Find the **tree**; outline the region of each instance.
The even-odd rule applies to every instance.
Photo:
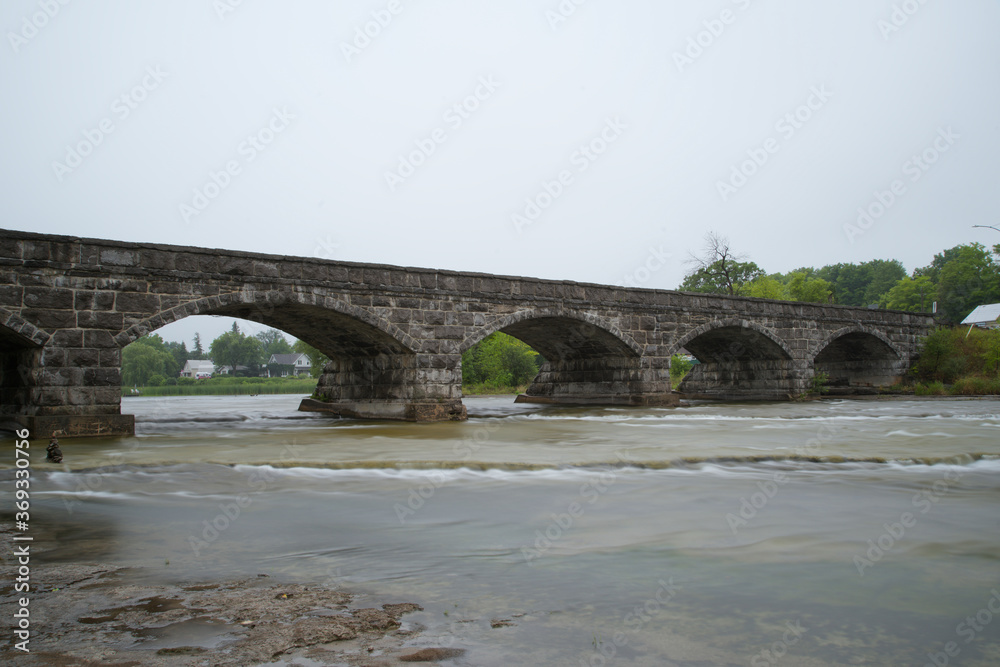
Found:
[[[166,342],[164,345],[165,349],[172,355],[179,369],[182,369],[186,363],[191,357],[184,342],[179,343],[175,342]]]
[[[797,272],[792,274],[792,278],[788,285],[788,292],[792,300],[798,301],[818,303],[827,303],[832,292],[831,286],[829,282],[821,278],[809,278],[805,272]]]
[[[263,358],[265,362],[274,354],[288,354],[293,352],[293,349],[282,332],[276,329],[267,329],[256,334],[256,338],[261,342],[263,351]]]
[[[135,341],[122,350],[122,381],[124,386],[147,386],[153,376],[172,377],[176,376],[180,368],[175,359],[167,350],[164,342],[158,334],[150,334]]]
[[[189,359],[198,360],[202,360],[206,359],[204,350],[201,343],[200,334],[196,332],[194,339],[194,348],[189,357]]]
[[[679,289],[683,291],[689,291],[738,295],[744,294],[749,283],[765,274],[754,262],[741,262],[747,256],[734,254],[730,248],[728,239],[713,232],[709,232],[705,238],[705,245],[701,256],[692,255],[687,263],[695,265],[695,269],[686,276]]]
[[[928,276],[920,276],[916,278],[905,277],[900,280],[886,293],[879,299],[880,306],[891,309],[919,312],[928,312],[936,291],[936,287]]]
[[[529,382],[538,373],[540,357],[529,345],[511,336],[498,332],[487,337],[463,353],[462,358],[462,368],[463,384],[485,384],[489,386],[502,387],[518,386]]]
[[[772,299],[779,300],[789,300],[787,288],[776,276],[762,276],[754,280],[746,286],[745,295],[751,297]]]
[[[301,340],[297,340],[292,347],[294,352],[305,354],[309,359],[311,364],[310,375],[315,378],[321,375],[325,366],[331,361],[330,357]]]
[[[865,289],[863,299],[865,305],[879,303],[882,296],[892,289],[897,283],[907,275],[904,266],[897,260],[872,260],[861,265],[868,272],[868,283]]]
[[[961,321],[978,305],[1000,301],[1000,267],[988,249],[978,243],[955,246],[935,256],[932,264],[921,271],[921,275],[926,275],[937,283],[937,299],[941,316],[948,321],[955,322]]]
[[[259,367],[263,361],[263,346],[257,338],[245,335],[240,332],[236,323],[234,321],[232,330],[221,335],[213,341],[210,347],[211,358],[217,366],[230,366],[235,376],[238,366],[244,366],[252,373],[259,373]]]

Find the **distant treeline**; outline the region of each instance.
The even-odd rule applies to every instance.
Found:
[[[908,276],[901,262],[892,259],[828,265],[819,268],[805,267],[785,273],[768,274],[753,262],[731,254],[725,239],[712,236],[707,256],[696,260],[700,266],[687,276],[678,289],[682,290],[774,299],[837,304],[861,307],[869,306],[928,313],[937,301],[939,318],[946,322],[959,323],[979,304],[1000,302],[1000,243],[990,250],[978,243],[958,245],[935,255],[929,266],[917,268]]]

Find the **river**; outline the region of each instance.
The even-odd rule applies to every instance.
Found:
[[[279,579],[344,588],[389,601],[413,601],[425,607],[405,620],[424,629],[411,644],[465,648],[457,665],[1000,665],[1000,402],[992,400],[828,400],[798,403],[703,403],[677,408],[572,408],[513,404],[511,397],[467,397],[468,422],[425,424],[353,421],[297,412],[298,396],[124,398],[123,412],[136,414],[137,436],[129,439],[83,439],[64,443],[65,464],[34,463],[32,530],[36,540],[60,544],[48,560],[85,560],[141,566],[147,577],[176,582],[266,573]],[[0,487],[8,498],[13,488],[12,465],[3,465]]]

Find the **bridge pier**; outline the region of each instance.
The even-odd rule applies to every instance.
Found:
[[[679,387],[679,391],[689,398],[725,400],[785,400],[805,393],[810,387],[809,374],[802,364],[789,360],[755,360],[739,362],[709,362],[694,365]]]
[[[595,358],[573,359],[549,362],[543,365],[539,373],[524,394],[518,396],[515,402],[526,403],[581,405],[596,405],[671,406],[679,404],[679,395],[672,392],[669,376],[669,359],[651,358],[645,359],[621,357],[617,358]]]
[[[0,333],[0,422],[28,429],[33,437],[45,438],[54,437],[121,436],[134,434],[134,416],[120,414],[120,369],[121,351],[107,330],[64,329],[48,337],[33,327],[14,321],[9,316]]]
[[[345,418],[360,418],[411,421],[415,422],[461,420],[466,419],[466,410],[461,400],[461,372],[452,358],[452,368],[447,367],[447,358],[443,355],[382,354],[376,356],[333,360],[326,366],[319,380],[315,397],[302,400],[299,410],[336,414]]]

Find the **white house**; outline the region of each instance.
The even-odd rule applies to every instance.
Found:
[[[296,376],[300,375],[309,374],[311,367],[311,363],[308,356],[302,353],[293,353],[289,354],[272,354],[267,363],[268,367],[268,377],[272,377],[272,366],[288,366],[292,367],[291,374]],[[286,368],[279,370],[282,377],[289,375],[290,371]],[[279,371],[275,369],[276,374]]]
[[[1000,302],[993,304],[980,305],[969,314],[961,323],[986,328],[1000,328]]]
[[[180,373],[181,377],[195,378],[202,377],[211,377],[215,370],[214,363],[210,360],[188,360]]]

